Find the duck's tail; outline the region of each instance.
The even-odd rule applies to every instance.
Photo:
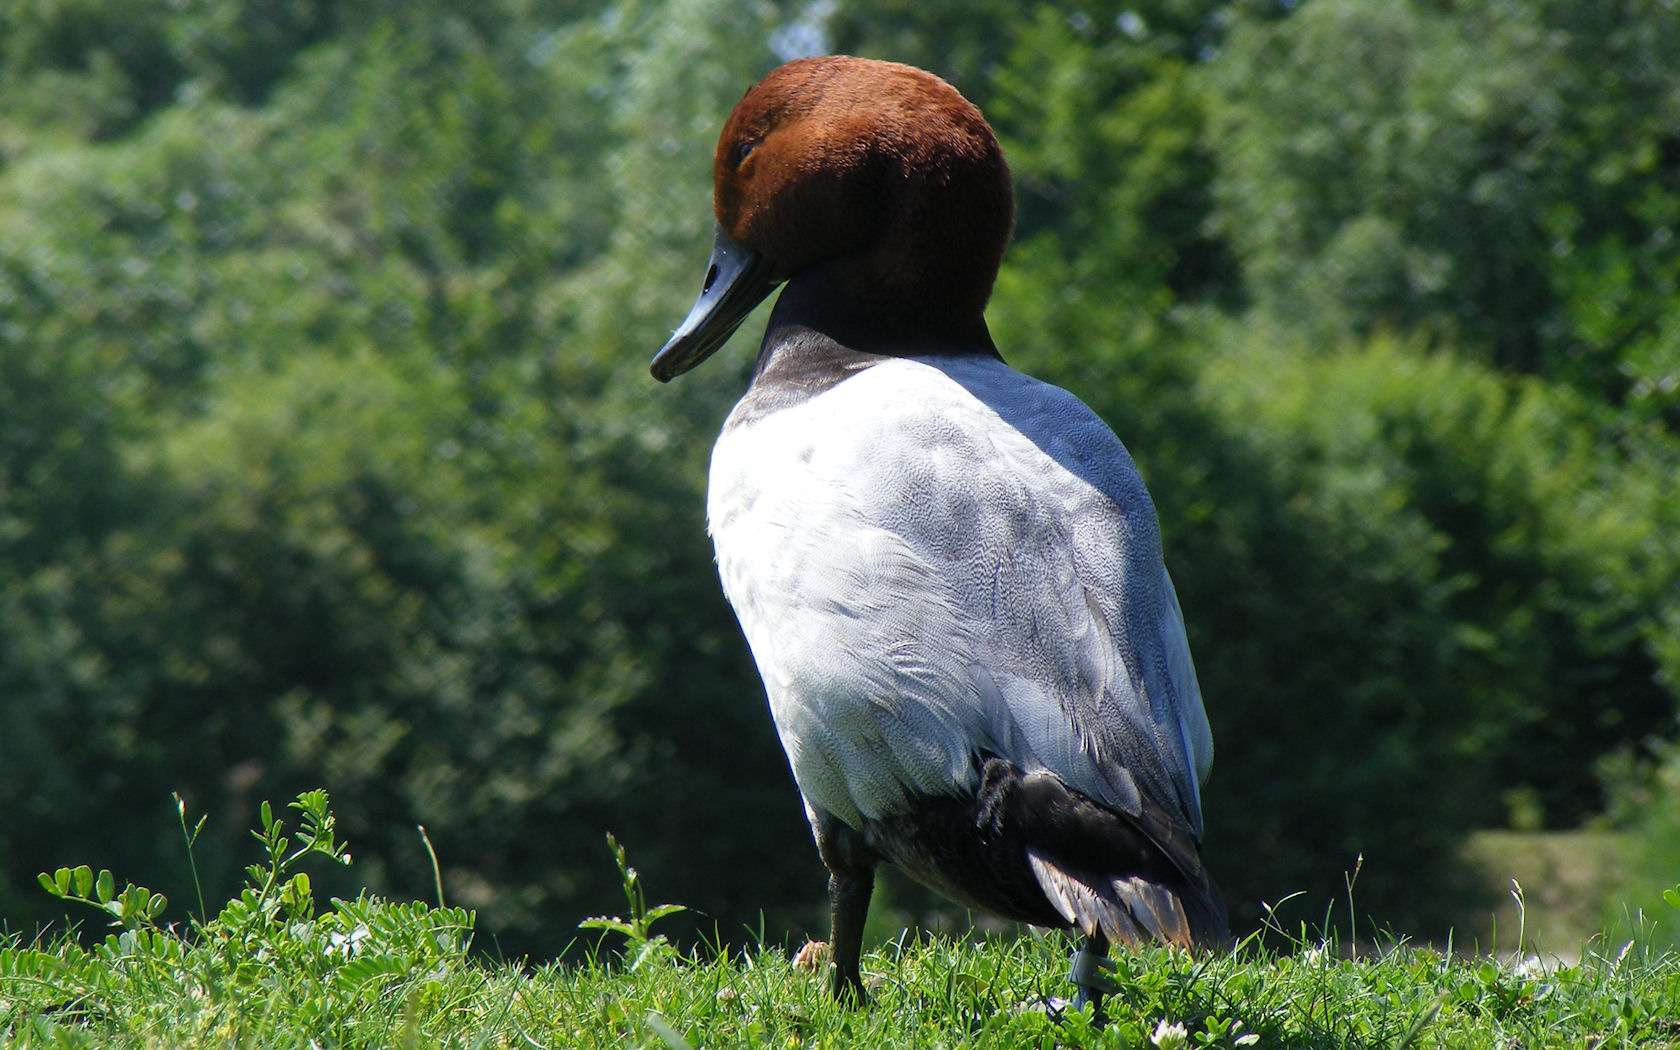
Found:
[[[1079,871],[1031,848],[1027,854],[1030,867],[1050,903],[1076,929],[1086,936],[1101,936],[1106,942],[1141,946],[1153,941],[1199,951],[1221,951],[1230,948],[1228,920],[1222,899],[1206,873],[1198,867],[1192,875],[1172,883],[1139,875],[1108,877]]]

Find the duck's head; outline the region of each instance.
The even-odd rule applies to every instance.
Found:
[[[798,60],[775,69],[746,93],[725,123],[714,157],[715,244],[701,294],[684,322],[652,361],[652,375],[664,382],[692,368],[721,347],[750,311],[784,280],[805,286],[817,310],[895,332],[959,339],[985,335],[982,316],[1012,224],[1013,202],[1009,172],[996,139],[980,112],[955,89],[933,74],[901,64],[833,56]]]

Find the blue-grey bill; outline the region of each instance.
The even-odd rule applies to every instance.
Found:
[[[719,226],[703,287],[687,317],[651,362],[650,371],[657,380],[665,382],[695,367],[721,347],[756,306],[780,283],[770,278],[771,267],[762,256],[739,246]]]

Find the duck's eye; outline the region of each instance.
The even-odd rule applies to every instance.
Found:
[[[733,151],[734,163],[738,166],[746,160],[756,147],[757,143],[753,141],[742,141],[735,146]]]

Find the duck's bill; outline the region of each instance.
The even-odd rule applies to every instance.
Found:
[[[762,256],[739,246],[719,226],[702,290],[688,316],[652,360],[649,370],[656,379],[665,382],[694,368],[723,345],[755,307],[766,298],[779,282],[770,278],[771,268]]]

